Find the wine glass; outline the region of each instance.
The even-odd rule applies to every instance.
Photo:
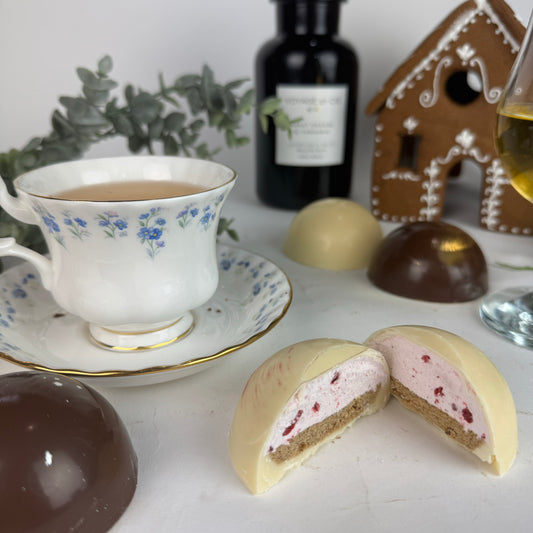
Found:
[[[500,158],[514,188],[529,201],[533,203],[533,13],[518,55],[512,69],[497,109],[497,146]],[[483,300],[480,309],[481,318],[490,328],[519,345],[533,348],[533,287],[514,287],[491,294]]]

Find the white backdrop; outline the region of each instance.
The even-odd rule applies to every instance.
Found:
[[[158,73],[163,73],[168,82],[185,73],[199,73],[204,62],[209,64],[221,82],[243,77],[252,77],[254,57],[258,48],[275,32],[275,7],[269,0],[0,0],[0,151],[22,146],[30,137],[48,133],[50,116],[60,94],[73,95],[79,92],[80,84],[75,73],[76,66],[96,67],[96,60],[109,53],[115,62],[112,76],[122,85],[128,82],[150,90],[156,90]],[[360,91],[354,176],[355,190],[352,196],[363,203],[367,201],[372,143],[372,120],[364,116],[363,108],[390,74],[451,10],[460,4],[460,0],[440,0],[432,2],[425,0],[349,0],[342,5],[340,34],[357,49],[360,62]],[[241,176],[235,193],[255,201],[253,150],[249,147],[220,153],[218,159],[234,167]],[[124,140],[107,142],[91,150],[90,156],[127,154]],[[528,21],[532,0],[507,0],[525,25]],[[253,135],[251,117],[246,117],[243,134]]]

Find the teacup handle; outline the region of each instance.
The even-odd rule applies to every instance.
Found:
[[[13,237],[0,238],[0,256],[12,256],[21,258],[28,261],[35,266],[40,275],[43,286],[49,290],[52,286],[53,277],[52,262],[42,255],[26,247],[17,244]],[[20,199],[10,195],[4,181],[0,176],[0,206],[9,214],[16,219],[29,224],[37,224],[33,214],[23,203]]]

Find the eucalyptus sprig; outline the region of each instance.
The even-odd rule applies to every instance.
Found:
[[[286,114],[281,105],[281,99],[277,97],[268,97],[262,102],[260,104],[258,108],[258,114],[262,129],[266,133],[268,132],[269,124],[269,118],[271,119],[275,127],[280,130],[287,131],[290,139],[292,136],[292,125],[297,123],[302,120],[300,117],[292,119]]]
[[[210,160],[221,148],[211,148],[201,139],[201,132],[207,127],[215,130],[221,134],[228,148],[237,148],[248,144],[251,139],[239,133],[243,116],[249,114],[254,104],[255,90],[246,87],[241,95],[237,93],[249,80],[245,78],[222,84],[216,81],[213,71],[206,64],[200,74],[189,74],[178,77],[173,83],[167,84],[162,75],[159,76],[159,89],[153,93],[129,84],[124,87],[122,100],[113,93],[120,85],[110,77],[113,66],[112,57],[106,56],[99,60],[95,71],[80,67],[76,71],[82,86],[78,96],[62,96],[58,99],[63,109],[53,111],[51,118],[51,132],[44,136],[31,138],[24,147],[0,153],[0,174],[13,194],[13,180],[22,173],[50,164],[78,159],[94,144],[115,137],[124,137],[131,153],[160,151],[166,155],[192,156]],[[0,236],[13,236],[22,244],[41,252],[47,249],[42,236],[35,226],[29,226],[13,219],[3,209],[0,213]],[[267,124],[270,116],[276,126],[289,132],[292,123],[282,110],[278,99],[266,101],[257,109],[262,125]],[[218,233],[227,232],[232,239],[238,238],[236,232],[230,228],[231,221],[222,218]]]

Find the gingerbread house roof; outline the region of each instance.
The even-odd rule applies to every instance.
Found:
[[[416,78],[419,73],[430,69],[438,60],[443,51],[457,38],[466,26],[474,21],[480,13],[484,13],[497,27],[497,33],[501,33],[504,41],[510,45],[513,51],[517,52],[526,30],[523,25],[517,18],[514,12],[504,0],[467,0],[448,15],[436,29],[420,44],[404,63],[391,75],[382,88],[367,105],[366,114],[371,115],[379,111],[383,106],[394,107],[397,100],[401,98],[405,90]]]

